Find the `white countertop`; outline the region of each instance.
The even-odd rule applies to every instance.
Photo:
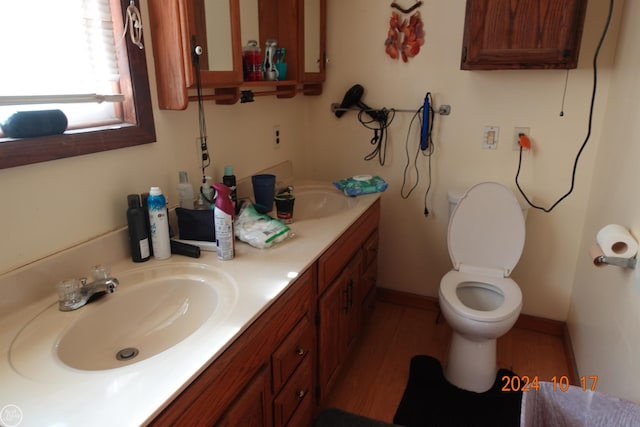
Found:
[[[293,238],[268,249],[257,249],[237,241],[235,259],[227,261],[218,260],[215,253],[203,251],[199,259],[173,255],[169,260],[161,261],[152,260],[141,264],[125,261],[112,265],[112,275],[118,278],[118,273],[136,268],[187,262],[202,263],[222,270],[232,278],[238,288],[238,302],[224,323],[215,327],[203,327],[181,342],[156,356],[120,368],[100,371],[83,371],[68,367],[59,360],[52,348],[49,357],[52,362],[33,374],[16,371],[9,358],[9,350],[13,341],[23,327],[43,310],[58,303],[55,294],[39,299],[0,319],[0,425],[39,426],[136,426],[148,423],[234,341],[295,279],[296,275],[303,272],[352,224],[378,199],[379,194],[358,196],[356,206],[327,218],[293,222],[290,226],[295,234]],[[60,315],[73,315],[77,312],[65,313]],[[92,307],[88,305],[76,312]]]

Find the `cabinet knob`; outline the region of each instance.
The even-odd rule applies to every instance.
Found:
[[[303,399],[306,394],[306,391],[304,390],[298,390],[297,392],[296,390],[296,395],[299,399]]]
[[[298,347],[296,351],[296,354],[299,356],[303,356],[307,353],[306,352],[303,347]]]

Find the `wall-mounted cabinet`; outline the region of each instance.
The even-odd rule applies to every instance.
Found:
[[[461,64],[461,69],[468,70],[513,69],[571,69],[577,66],[587,0],[467,0]]]
[[[221,104],[232,104],[240,101],[241,90],[252,90],[255,95],[273,95],[283,98],[292,97],[299,93],[314,95],[321,93],[325,74],[326,0],[155,0],[149,4],[159,105],[161,109],[181,110],[187,108],[188,102],[194,99],[193,90],[196,86],[196,72],[192,53],[195,46],[200,46],[202,50],[199,60],[202,87],[206,89],[205,97]],[[285,80],[271,81],[244,81],[242,50],[249,40],[256,40],[264,52],[266,40],[276,40],[278,46],[286,49],[287,74]]]

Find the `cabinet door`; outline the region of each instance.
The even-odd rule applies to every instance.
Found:
[[[328,391],[335,380],[342,364],[346,358],[359,335],[362,324],[362,306],[359,302],[362,287],[361,278],[361,269],[362,257],[359,251],[336,279],[329,288],[320,298],[318,308],[320,319],[318,330],[319,344],[319,353],[318,364],[320,393],[324,394]]]
[[[196,86],[196,71],[193,64],[191,54],[194,42],[203,49],[199,59],[203,87],[211,87],[221,84],[239,84],[242,80],[242,65],[239,16],[239,0],[181,0],[181,11],[185,14],[182,18],[187,24],[182,33],[183,45],[189,49],[189,54],[185,56],[186,81],[187,87],[192,88]]]
[[[347,334],[345,326],[348,313],[347,286],[349,279],[348,275],[340,275],[320,298],[318,305],[318,313],[320,320],[318,331],[318,365],[319,381],[318,385],[322,394],[329,389],[334,380],[346,351],[345,345]]]
[[[301,12],[300,22],[301,30],[301,41],[300,46],[302,50],[300,54],[302,66],[302,83],[319,83],[324,82],[325,78],[326,56],[326,0],[300,0],[301,4],[300,8]]]
[[[565,69],[576,68],[577,64],[587,0],[467,0],[465,24],[463,41],[461,69],[507,69],[530,68],[558,68]]]
[[[239,85],[242,80],[242,60],[241,55],[238,0],[155,0],[148,3],[153,45],[159,108],[163,109],[182,110],[187,108],[189,100],[188,88],[196,87],[196,76],[193,61],[193,46],[194,42],[203,48],[203,54],[199,57],[203,87],[213,87]]]
[[[270,405],[268,401],[268,370],[264,367],[247,386],[236,400],[234,404],[229,408],[221,420],[216,425],[216,427],[264,427],[270,425]]]

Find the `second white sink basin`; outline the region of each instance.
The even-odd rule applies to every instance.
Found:
[[[357,197],[348,197],[333,187],[326,185],[303,185],[294,187],[295,202],[293,215],[294,221],[306,220],[329,217],[340,213],[357,205],[358,201]]]
[[[10,360],[15,369],[24,375],[31,377],[39,370],[34,359],[39,348],[69,367],[80,370],[93,371],[117,368],[145,360],[166,350],[186,339],[204,325],[216,324],[223,321],[230,313],[237,302],[237,286],[231,278],[217,269],[200,264],[185,263],[132,270],[123,274],[115,274],[121,283],[117,291],[72,312],[60,312],[56,303],[37,316],[19,333],[10,349]]]

